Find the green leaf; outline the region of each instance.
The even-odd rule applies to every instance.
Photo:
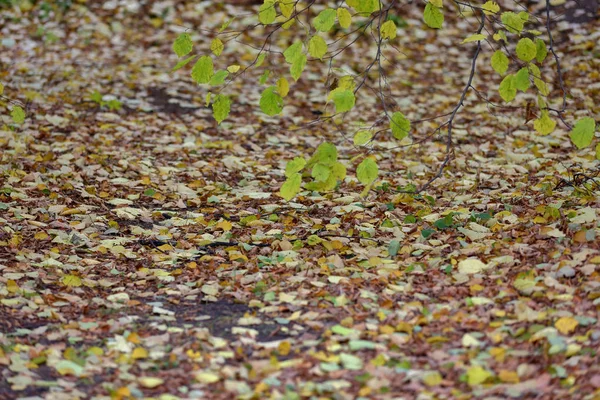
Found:
[[[517,90],[515,86],[515,75],[509,74],[504,78],[499,87],[499,93],[503,100],[508,103],[513,100],[516,96]]]
[[[523,61],[528,62],[532,60],[536,57],[537,49],[536,45],[531,39],[527,38],[521,38],[517,44],[516,49],[516,53],[519,59]]]
[[[355,97],[354,92],[350,90],[346,90],[338,88],[330,93],[330,97],[331,97],[334,103],[336,109],[336,113],[343,113],[349,111],[354,107],[355,103]]]
[[[290,67],[290,73],[293,79],[296,81],[299,79],[306,65],[307,59],[306,55],[302,54],[300,56],[296,58]]]
[[[216,97],[212,105],[213,111],[213,115],[218,124],[219,124],[226,119],[230,112],[231,101],[229,97],[221,94],[216,96]]]
[[[524,92],[530,87],[529,71],[527,67],[522,67],[515,75],[515,81],[514,79],[515,88]]]
[[[390,127],[393,135],[395,139],[401,140],[408,136],[411,128],[411,124],[409,120],[400,112],[394,112],[390,120]]]
[[[208,56],[201,56],[195,64],[192,70],[191,75],[195,82],[199,84],[204,84],[209,83],[214,73],[213,60]]]
[[[528,66],[530,73],[534,78],[534,84],[538,90],[541,95],[546,96],[549,94],[549,89],[547,84],[541,78],[541,74],[540,70],[537,66],[537,65],[530,63]]]
[[[312,24],[317,31],[326,32],[332,28],[335,23],[336,15],[336,10],[329,8],[322,11],[313,19]]]
[[[288,178],[295,174],[296,173],[300,172],[306,165],[306,160],[302,157],[297,157],[290,161],[286,164],[285,175]]]
[[[318,163],[314,165],[312,170],[311,175],[316,181],[320,181],[323,182],[327,180],[331,174],[331,172],[332,172],[330,167],[326,165],[321,163]]]
[[[302,55],[302,49],[303,45],[301,41],[296,41],[285,50],[283,54],[285,59],[287,63],[291,64],[298,58]]]
[[[488,1],[482,5],[483,12],[487,15],[491,15],[496,13],[500,11],[500,7],[499,6],[496,2],[492,1]]]
[[[340,7],[337,10],[337,15],[338,21],[341,27],[345,29],[349,28],[351,24],[352,21],[352,17],[350,13],[346,8]]]
[[[397,34],[397,29],[396,25],[392,20],[388,20],[381,25],[380,30],[381,39],[392,39],[396,38]]]
[[[543,135],[547,135],[553,132],[556,126],[556,122],[551,119],[547,110],[542,110],[540,118],[534,120],[534,128],[539,134]]]
[[[370,14],[380,9],[380,4],[379,0],[346,0],[347,5],[355,9],[358,13],[363,14]]]
[[[574,144],[580,149],[590,146],[594,137],[594,134],[596,126],[594,119],[590,117],[585,117],[578,120],[572,130],[569,136]]]
[[[224,22],[223,23],[220,27],[218,31],[220,33],[224,31],[224,30],[228,28],[235,18],[236,17],[232,17],[230,18]]]
[[[224,84],[225,80],[229,74],[229,72],[225,70],[220,70],[213,75],[210,81],[210,85],[215,86],[221,85]]]
[[[261,24],[267,25],[272,23],[275,21],[277,14],[275,8],[275,0],[265,0],[263,4],[260,6],[259,11],[258,17]]]
[[[326,41],[322,37],[315,35],[310,39],[308,47],[308,51],[311,56],[318,59],[322,60],[324,55],[326,54],[328,49]]]
[[[280,0],[279,3],[280,10],[282,14],[285,18],[290,18],[293,12],[296,2],[295,0]]]
[[[261,95],[260,102],[260,107],[263,112],[269,116],[273,116],[278,114],[282,112],[283,106],[283,100],[281,96],[276,93],[276,86],[270,86],[263,91]]]
[[[280,189],[280,196],[284,198],[287,201],[289,201],[299,193],[301,186],[301,175],[298,173],[296,173],[287,178],[287,179]]]
[[[318,162],[322,163],[326,165],[332,165],[337,162],[337,148],[332,144],[327,142],[323,142],[325,143],[320,144],[314,154],[309,161],[307,165],[311,166]]]
[[[224,43],[219,38],[215,38],[211,43],[210,50],[217,56],[219,56],[222,52],[224,49]]]
[[[541,64],[545,59],[548,53],[547,46],[546,48],[546,43],[541,39],[537,38],[535,41],[536,47],[536,58],[537,62]]]
[[[503,75],[505,74],[508,68],[509,64],[509,60],[503,51],[497,50],[493,55],[491,59],[491,66],[498,74]]]
[[[364,130],[360,130],[362,131],[359,131],[355,134],[353,139],[354,145],[359,146],[361,146],[367,144],[372,138],[372,134],[370,131]]]
[[[444,20],[444,16],[440,8],[436,7],[430,3],[427,3],[426,8],[425,6],[424,14],[423,18],[425,23],[431,28],[438,29],[442,28]]]
[[[1,96],[4,92],[4,86],[0,81],[0,94]]]
[[[269,70],[265,70],[259,79],[259,82],[261,85],[266,83],[271,73],[271,71]]]
[[[74,287],[79,287],[82,285],[82,281],[80,277],[79,277],[75,275],[70,274],[63,276],[61,280],[62,282],[65,286]]]
[[[343,164],[339,162],[335,162],[331,168],[332,171],[331,176],[337,183],[337,180],[343,180],[346,176],[346,168]]]
[[[513,12],[504,12],[501,16],[502,23],[504,24],[507,30],[511,33],[520,33],[524,26],[524,21],[518,15]]]
[[[14,106],[11,111],[11,116],[14,122],[18,124],[24,123],[26,115],[25,112],[22,107],[18,106]]]
[[[173,67],[172,72],[174,72],[184,67],[185,66],[191,61],[197,57],[196,55],[192,55],[192,56],[180,61]]]
[[[362,184],[367,185],[375,181],[378,175],[379,170],[377,164],[373,159],[369,157],[364,159],[359,165],[357,169],[357,178]]]
[[[185,33],[181,33],[174,42],[172,48],[178,57],[181,57],[188,54],[192,51],[193,47],[193,43],[191,39],[189,34]]]
[[[469,36],[462,41],[463,44],[477,41],[485,40],[487,37],[487,35],[481,34],[473,34]]]
[[[596,146],[595,152],[595,156],[597,160],[600,160],[600,144],[599,142]]]

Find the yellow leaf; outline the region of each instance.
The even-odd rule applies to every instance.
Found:
[[[11,293],[17,293],[20,289],[15,280],[9,279],[6,283],[8,292]]]
[[[44,240],[49,238],[48,234],[46,232],[42,231],[41,232],[37,232],[34,236],[35,239],[38,240]]]
[[[499,379],[503,382],[510,383],[518,383],[519,381],[519,377],[517,373],[515,371],[501,370],[498,375]]]
[[[277,82],[277,90],[279,94],[281,97],[285,97],[288,95],[289,91],[289,83],[285,77],[281,77]]]
[[[487,35],[481,34],[473,34],[469,36],[462,41],[462,44],[467,43],[484,40],[487,38]]]
[[[149,388],[155,388],[163,384],[164,380],[160,378],[154,377],[142,377],[138,378],[138,381],[142,387]]]
[[[395,24],[392,20],[387,21],[381,25],[380,30],[380,34],[382,39],[394,39],[397,35],[397,28]]]
[[[141,347],[136,347],[133,351],[131,356],[133,360],[134,359],[140,359],[147,358],[148,356],[148,352],[145,348]]]
[[[556,321],[554,325],[559,332],[563,334],[568,334],[574,331],[578,325],[579,324],[577,320],[571,317],[562,317]]]
[[[219,381],[220,377],[216,374],[212,372],[206,371],[201,371],[194,374],[195,378],[198,382],[206,384],[214,383]]]
[[[82,282],[80,278],[74,275],[70,274],[68,274],[63,277],[61,281],[65,285],[71,287],[78,287],[82,285]]]
[[[470,367],[467,371],[467,381],[470,386],[479,385],[485,382],[489,378],[493,376],[493,374],[482,367],[477,365]]]
[[[290,18],[294,9],[294,7],[296,3],[294,0],[281,0],[279,3],[279,7],[282,15],[287,18]]]
[[[169,243],[156,247],[160,250],[164,252],[172,251],[173,249],[173,248]]]
[[[103,349],[99,347],[95,346],[91,346],[87,351],[88,354],[92,354],[98,356],[102,356],[104,353]]]
[[[435,6],[439,8],[443,7],[443,0],[429,0],[430,3]]]
[[[224,231],[230,231],[232,228],[232,223],[226,220],[224,220],[217,223],[216,227],[217,229],[221,229]]]
[[[217,56],[219,56],[222,52],[224,49],[224,45],[222,41],[218,38],[215,38],[211,43],[210,50]]]
[[[128,342],[136,344],[140,344],[141,342],[141,340],[139,336],[136,332],[133,332],[128,335],[127,340]]]
[[[227,67],[227,71],[231,73],[235,73],[240,70],[241,67],[238,65],[231,65]]]
[[[291,349],[291,345],[288,341],[284,341],[278,344],[278,351],[280,355],[285,356],[287,356],[289,353]]]
[[[426,373],[425,374],[422,379],[424,383],[428,386],[437,386],[441,383],[443,378],[442,378],[441,374],[437,371],[430,371]]]
[[[0,81],[0,95],[2,95],[4,91],[4,86]]]
[[[485,14],[490,15],[499,12],[500,8],[498,4],[496,2],[492,1],[488,1],[482,5],[482,8]]]
[[[465,274],[475,274],[479,273],[488,268],[489,267],[477,258],[469,258],[464,260],[463,260],[458,263],[458,269],[460,273]]]

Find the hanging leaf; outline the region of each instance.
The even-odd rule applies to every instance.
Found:
[[[321,36],[315,35],[310,39],[308,47],[308,51],[311,56],[319,59],[322,61],[323,57],[327,53],[328,47],[326,42]]]
[[[371,183],[377,179],[378,173],[378,168],[377,164],[373,159],[369,157],[364,159],[359,165],[357,169],[357,178],[362,184],[367,185]]]
[[[329,31],[335,23],[336,17],[336,11],[329,8],[322,11],[313,19],[312,24],[314,28],[318,31],[325,32]]]
[[[330,97],[331,97],[334,103],[336,109],[336,113],[342,113],[350,111],[354,107],[355,103],[355,97],[354,92],[350,90],[346,90],[338,88],[330,93]]]
[[[390,127],[393,135],[395,139],[401,140],[408,136],[411,128],[411,124],[409,120],[400,112],[395,112],[392,116],[390,120]]]
[[[215,38],[211,43],[211,44],[210,48],[214,55],[215,54],[217,56],[221,55],[221,54],[224,49],[224,44],[219,38]]]
[[[209,83],[214,73],[213,61],[210,56],[202,56],[195,64],[192,70],[191,75],[195,82],[199,84],[204,84]]]
[[[341,27],[345,29],[349,28],[351,24],[352,21],[352,17],[350,13],[346,8],[340,7],[337,10],[337,15],[338,21]]]
[[[260,6],[258,16],[260,23],[266,25],[273,23],[275,21],[277,14],[275,8],[275,0],[265,0],[263,4]]]
[[[531,39],[527,38],[521,38],[517,44],[516,49],[516,53],[519,59],[523,61],[528,62],[532,60],[536,57],[537,49],[536,45]]]
[[[276,86],[270,86],[263,91],[261,96],[259,105],[262,111],[269,116],[273,116],[279,114],[283,109],[283,100],[281,96],[275,92],[277,88]]]
[[[499,93],[502,98],[505,102],[509,102],[513,100],[516,96],[517,90],[515,84],[515,77],[513,74],[509,74],[504,78],[499,87]]]
[[[191,39],[189,34],[185,33],[181,33],[174,42],[172,48],[178,57],[181,57],[188,54],[192,51],[193,47],[193,43]]]
[[[219,124],[226,119],[230,112],[231,101],[229,97],[221,94],[218,94],[215,99],[212,105],[213,111],[213,115],[218,124]]]
[[[296,58],[290,67],[290,73],[293,79],[296,81],[299,79],[306,65],[307,59],[306,55],[302,54]]]
[[[500,75],[504,75],[508,69],[509,64],[509,60],[503,51],[497,50],[493,55],[491,59],[491,65],[494,70]]]
[[[549,114],[547,110],[542,110],[540,118],[534,120],[534,128],[539,134],[543,135],[547,135],[553,132],[556,126],[556,122],[550,118]]]
[[[444,20],[444,16],[440,8],[439,8],[429,3],[425,7],[424,14],[423,18],[425,23],[431,28],[438,29],[442,28]]]
[[[585,117],[578,120],[572,130],[569,136],[574,144],[580,149],[590,146],[593,140],[596,126],[595,120],[589,117]]]
[[[380,32],[381,38],[385,40],[386,39],[392,39],[396,38],[397,34],[397,29],[396,25],[392,20],[388,20],[381,25]]]

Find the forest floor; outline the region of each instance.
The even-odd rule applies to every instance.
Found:
[[[531,104],[536,96],[519,94],[513,104],[502,106],[496,89],[501,78],[490,68],[491,47],[484,46],[473,86],[454,123],[454,160],[426,192],[413,196],[395,189],[424,183],[435,174],[446,153],[444,136],[431,135],[442,117],[454,108],[467,79],[474,43],[460,44],[477,26],[448,18],[442,31],[427,29],[421,21],[422,6],[406,6],[394,51],[387,50],[387,71],[399,109],[413,122],[414,134],[400,143],[385,133],[368,149],[352,145],[353,121],[374,122],[383,112],[368,87],[359,93],[356,107],[340,126],[323,118],[326,90],[322,65],[309,65],[299,81],[292,84],[282,116],[268,117],[258,107],[262,69],[249,71],[224,89],[235,98],[230,117],[218,127],[205,104],[206,89],[193,83],[186,68],[171,74],[177,59],[170,47],[179,33],[189,26],[198,54],[208,54],[211,34],[231,14],[243,19],[256,9],[210,6],[211,2],[155,2],[152,9],[136,11],[134,2],[76,2],[61,16],[44,17],[38,7],[24,13],[14,8],[1,9],[0,77],[7,98],[27,104],[24,124],[12,125],[5,98],[0,133],[0,399],[153,398],[163,399],[343,399],[600,398],[600,201],[594,177],[600,172],[594,149],[575,150],[562,123],[547,137],[534,133]],[[600,23],[595,19],[578,24],[555,20],[553,28],[568,90],[567,121],[587,115],[600,120]],[[278,195],[288,159],[310,155],[325,139],[336,144],[350,174],[333,193],[303,191],[288,203]],[[380,177],[366,197],[359,196],[364,187],[355,179],[356,158],[368,151],[378,159]],[[366,65],[373,52],[364,43],[341,54],[338,66]],[[222,64],[249,63],[249,47],[228,47],[219,60]],[[274,71],[287,73],[279,56],[270,55],[265,65]],[[556,84],[551,56],[543,73]],[[553,83],[552,105],[563,99],[559,86]]]

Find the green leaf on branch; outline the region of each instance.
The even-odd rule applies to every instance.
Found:
[[[188,54],[192,51],[193,47],[193,43],[191,39],[189,34],[185,33],[181,33],[174,42],[172,48],[175,53],[178,57],[181,57]]]
[[[306,160],[302,157],[297,157],[290,161],[286,164],[285,175],[288,178],[297,173],[303,170],[306,165]]]
[[[283,54],[285,59],[288,64],[291,64],[298,58],[302,55],[302,51],[303,45],[301,41],[296,41],[285,50]]]
[[[183,60],[182,60],[175,65],[175,67],[173,67],[172,72],[174,72],[182,68],[188,64],[191,61],[197,57],[197,55],[193,55],[189,57]]]
[[[524,92],[530,87],[529,71],[527,67],[523,67],[515,74],[514,85],[515,83],[515,88]]]
[[[199,84],[204,84],[209,83],[214,73],[213,60],[208,56],[201,56],[195,64],[192,70],[191,75],[195,82]]]
[[[573,143],[580,149],[590,146],[594,137],[595,127],[596,129],[596,124],[594,119],[590,117],[585,117],[578,120],[569,135]]]
[[[26,117],[26,114],[22,107],[18,106],[14,106],[11,111],[11,116],[14,123],[20,124],[24,122]]]
[[[499,93],[503,100],[508,103],[513,100],[516,96],[517,90],[515,82],[515,76],[512,74],[508,74],[502,81],[499,87]]]
[[[229,72],[225,70],[220,70],[213,75],[209,83],[213,86],[218,86],[224,84],[225,80],[229,74]]]
[[[597,160],[600,160],[600,144],[599,142],[596,146],[595,152],[595,156]]]
[[[509,59],[502,50],[497,50],[493,55],[491,59],[491,65],[494,70],[500,75],[504,75],[508,69],[509,63]]]
[[[333,165],[337,160],[337,148],[332,143],[325,142],[320,144],[308,163],[308,166],[311,167],[318,162],[327,165]]]
[[[395,139],[401,140],[408,136],[411,128],[411,124],[409,120],[400,112],[394,112],[390,120],[390,127],[393,135]]]
[[[265,0],[263,4],[260,6],[258,16],[260,24],[268,25],[274,22],[276,18],[277,14],[275,7],[275,0]]]
[[[537,65],[530,63],[528,66],[530,73],[534,78],[534,84],[538,90],[541,95],[546,96],[549,94],[549,89],[547,84],[541,78],[541,72]]]
[[[269,116],[273,116],[279,114],[283,109],[283,98],[276,92],[277,88],[276,86],[270,86],[262,92],[259,104],[262,111]]]
[[[353,139],[354,145],[358,146],[362,146],[366,144],[372,139],[372,135],[370,131],[364,130],[360,130],[362,131],[359,131],[355,134]]]
[[[462,44],[467,43],[479,41],[484,40],[487,38],[487,35],[481,34],[473,34],[469,36],[462,41]]]
[[[307,59],[306,55],[302,54],[300,56],[296,58],[290,67],[290,73],[293,79],[296,81],[299,79],[306,65]]]
[[[313,19],[312,24],[315,29],[322,32],[327,32],[334,26],[336,18],[336,10],[329,8],[322,11]]]
[[[333,100],[336,109],[336,113],[343,113],[349,111],[354,107],[355,103],[355,96],[352,90],[343,89],[339,87],[330,93],[329,98]]]
[[[381,25],[380,30],[381,39],[392,39],[396,38],[397,34],[397,29],[396,25],[392,20],[388,20]]]
[[[231,101],[229,97],[221,94],[218,94],[215,99],[212,105],[213,111],[213,115],[218,124],[219,124],[226,119],[230,112]]]
[[[290,18],[293,12],[296,2],[295,0],[280,0],[279,3],[280,10],[282,14],[285,18]]]
[[[516,49],[516,53],[519,59],[523,61],[528,62],[532,60],[536,57],[537,52],[537,48],[535,43],[531,39],[527,38],[521,38],[517,44]]]
[[[488,1],[482,5],[482,9],[486,15],[491,15],[496,13],[500,11],[500,8],[497,2],[492,1]]]
[[[360,14],[364,14],[368,15],[380,9],[380,4],[379,0],[346,0],[347,5],[353,8]]]
[[[224,43],[219,38],[215,38],[211,43],[210,50],[217,56],[219,56],[222,52],[224,49]]]
[[[548,110],[542,110],[541,115],[538,119],[534,120],[534,129],[541,135],[547,135],[553,132],[556,126],[556,122],[550,118]]]
[[[376,180],[379,172],[377,164],[373,159],[369,157],[364,159],[359,165],[357,169],[357,177],[360,182],[365,185],[368,185]]]
[[[504,12],[501,16],[502,23],[504,24],[507,30],[511,33],[520,33],[524,27],[524,23],[523,19],[513,12]]]
[[[547,55],[548,51],[546,45],[546,43],[541,39],[537,38],[535,41],[536,47],[536,58],[537,62],[541,64],[545,59]]]
[[[280,196],[282,197],[287,201],[289,201],[299,193],[301,187],[301,183],[302,179],[300,173],[296,173],[288,177],[280,189]]]
[[[327,52],[328,49],[326,41],[322,37],[315,35],[310,39],[308,47],[308,51],[311,56],[312,57],[320,59],[321,61]]]
[[[316,181],[320,181],[323,182],[327,180],[331,174],[331,172],[332,172],[330,167],[326,165],[321,163],[318,163],[313,166],[312,170],[311,175]]]
[[[435,6],[430,3],[427,3],[424,12],[423,18],[425,23],[431,28],[438,29],[442,28],[444,20],[444,16],[441,9]]]
[[[338,21],[340,25],[343,29],[346,29],[350,27],[352,21],[352,17],[350,13],[346,8],[340,7],[337,10],[337,15]]]

